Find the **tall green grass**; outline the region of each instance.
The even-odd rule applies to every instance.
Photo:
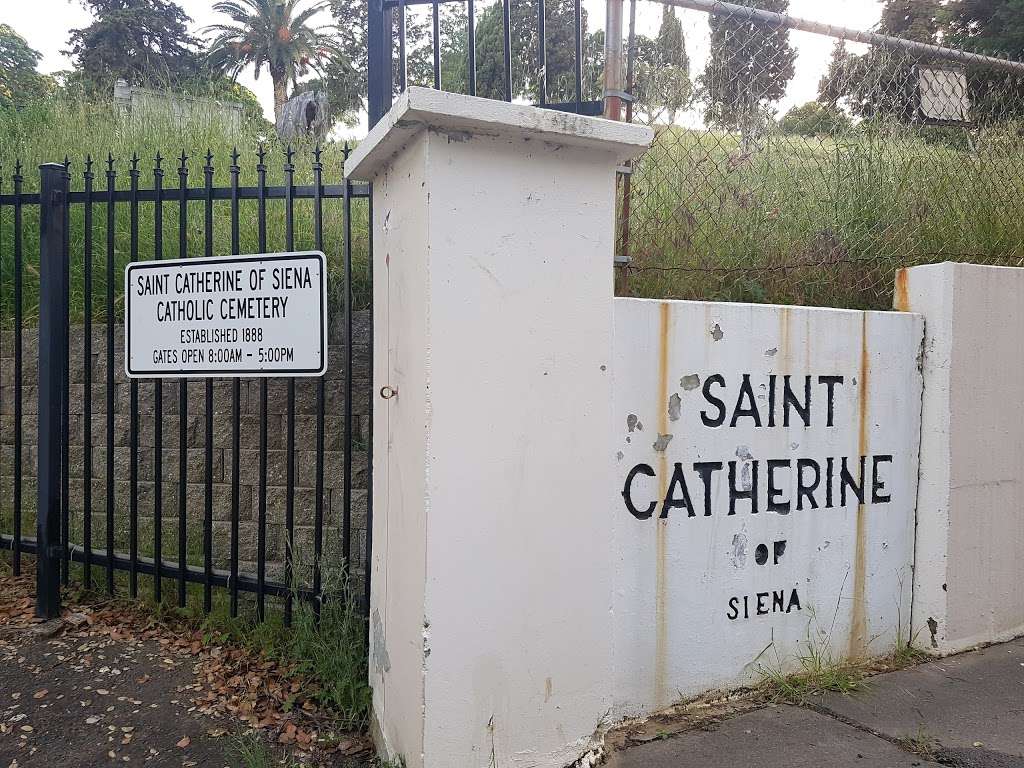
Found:
[[[902,267],[948,259],[1019,266],[1024,262],[1024,157],[1019,124],[1006,123],[970,132],[863,125],[834,136],[797,136],[772,133],[745,141],[737,134],[662,126],[653,147],[637,164],[632,186],[628,250],[633,262],[618,285],[625,295],[879,308],[890,307],[894,273]],[[212,152],[215,186],[228,186],[231,152],[240,151],[241,185],[256,185],[257,147],[265,147],[268,184],[284,183],[285,147],[258,122],[232,132],[216,121],[126,118],[109,102],[56,97],[30,104],[21,111],[0,111],[0,175],[3,192],[11,192],[15,162],[22,161],[26,192],[38,189],[38,163],[71,160],[72,188],[82,190],[85,157],[94,158],[95,189],[104,189],[107,153],[116,159],[117,189],[128,189],[130,159],[138,153],[141,188],[152,188],[154,158],[163,155],[164,188],[177,189],[180,153],[188,156],[189,186],[202,187],[206,151]],[[163,209],[163,257],[203,254],[203,202],[187,204],[187,242],[183,252],[178,243],[179,207],[172,191]],[[353,284],[357,307],[368,305],[368,205],[358,200],[353,205]],[[28,205],[24,225],[24,308],[27,323],[35,320],[38,289],[38,212]],[[324,206],[324,244],[332,268],[332,303],[339,305],[344,241],[342,201],[331,200]],[[0,212],[0,321],[8,323],[13,313],[13,211],[6,205]],[[83,206],[75,205],[72,214],[72,315],[79,320],[85,313],[85,231]],[[106,318],[105,207],[96,206],[92,234],[93,318]],[[130,260],[128,205],[117,205],[115,227],[114,316],[121,317],[121,267]],[[156,238],[153,203],[140,204],[139,258],[153,258]],[[314,245],[312,202],[298,201],[295,207],[295,248]],[[256,202],[244,201],[241,208],[241,251],[258,252]],[[284,202],[268,201],[268,250],[284,250]],[[214,253],[230,251],[229,203],[214,203]],[[328,143],[322,155],[325,184],[341,181],[343,147]],[[294,147],[295,183],[311,183],[312,145],[301,142]]]
[[[960,260],[1019,266],[1024,258],[1024,161],[1017,124],[1005,124],[966,136],[961,132],[938,141],[928,131],[894,126],[871,130],[861,127],[836,136],[807,137],[770,134],[745,142],[736,134],[671,127],[660,130],[653,148],[639,161],[632,182],[629,249],[633,264],[619,290],[631,295],[878,308],[890,307],[894,274],[901,267],[937,261]]]
[[[253,187],[257,182],[257,149],[264,146],[268,185],[284,184],[285,146],[259,123],[250,123],[233,132],[221,122],[198,118],[179,120],[147,114],[144,120],[121,114],[111,101],[95,101],[58,96],[28,104],[21,110],[0,110],[0,191],[6,194],[13,190],[13,175],[20,160],[25,192],[38,191],[40,163],[70,161],[71,190],[83,190],[86,159],[93,158],[94,190],[106,190],[106,159],[114,157],[117,189],[128,190],[132,156],[139,157],[139,188],[153,188],[157,154],[163,158],[163,187],[172,190],[163,205],[163,258],[203,255],[205,239],[203,201],[186,203],[187,233],[185,248],[179,246],[180,207],[175,199],[182,153],[187,157],[189,187],[203,187],[207,151],[213,156],[214,186],[229,187],[232,151],[239,151],[240,185]],[[91,260],[93,278],[92,313],[94,319],[105,319],[107,226],[105,205],[94,205],[91,250],[87,255],[84,205],[71,206],[71,309],[73,320],[82,318],[87,303],[84,290],[86,262]],[[38,206],[24,206],[23,244],[24,256],[23,281],[25,322],[32,324],[38,313]],[[343,204],[341,200],[325,200],[323,209],[324,249],[328,255],[333,303],[339,305],[344,247]],[[358,306],[368,303],[368,204],[362,200],[353,201],[353,288]],[[3,205],[0,218],[0,318],[7,324],[13,314],[14,240],[12,207]],[[115,266],[113,277],[117,318],[121,318],[123,266],[131,260],[129,205],[118,203],[114,228]],[[156,256],[156,222],[153,203],[140,203],[138,259],[148,259]],[[267,251],[285,250],[285,201],[273,200],[267,202]],[[314,247],[313,201],[295,202],[294,248],[303,249]],[[240,209],[240,243],[242,253],[259,252],[256,202],[243,200]],[[230,253],[230,209],[227,201],[214,202],[213,251],[217,255]],[[322,147],[323,183],[336,185],[343,178],[344,146],[329,142]],[[293,145],[296,185],[312,184],[313,143],[301,140]]]

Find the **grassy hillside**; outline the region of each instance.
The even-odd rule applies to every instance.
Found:
[[[94,189],[106,189],[106,161],[109,153],[115,158],[116,188],[128,190],[132,153],[139,156],[140,189],[153,188],[156,153],[163,154],[164,189],[178,189],[181,152],[188,156],[188,186],[202,188],[206,152],[212,152],[215,186],[229,186],[232,149],[239,151],[242,186],[257,184],[257,147],[264,145],[269,185],[284,183],[285,147],[259,125],[246,126],[233,135],[220,124],[196,119],[182,125],[170,119],[135,120],[121,116],[109,102],[52,99],[33,104],[18,112],[0,110],[0,192],[11,193],[16,161],[22,161],[25,192],[38,190],[38,164],[71,160],[72,190],[84,189],[85,158],[93,157]],[[179,254],[179,204],[171,199],[163,204],[163,257],[169,258],[204,254],[203,203],[195,200],[187,205],[187,249]],[[38,207],[24,207],[24,304],[27,323],[37,316],[38,276]],[[340,303],[343,238],[343,204],[339,199],[324,202],[324,243],[332,274],[332,296]],[[0,215],[0,320],[8,323],[13,313],[13,210],[5,205]],[[71,222],[72,316],[80,318],[84,308],[85,223],[83,205],[74,205]],[[94,318],[105,318],[106,209],[95,205],[92,238]],[[359,200],[353,204],[354,286],[358,304],[366,304],[367,203]],[[123,264],[131,260],[128,204],[117,204],[115,231],[115,289],[119,314]],[[141,203],[139,217],[139,258],[148,259],[154,256],[156,228],[153,203]],[[314,244],[312,201],[297,201],[295,208],[295,248],[311,248]],[[268,201],[268,250],[285,250],[285,217],[283,201]],[[240,204],[241,252],[258,252],[256,202]],[[214,204],[214,254],[230,253],[230,209],[227,201]],[[337,184],[342,180],[343,146],[326,144],[321,158],[324,184]],[[295,184],[312,183],[312,144],[294,146]]]
[[[736,134],[662,127],[654,146],[638,164],[632,182],[629,249],[632,267],[619,273],[618,291],[626,295],[884,308],[890,306],[894,272],[903,266],[950,259],[1009,265],[1024,264],[1024,156],[1020,151],[1020,126],[1010,123],[969,134],[957,129],[857,128],[839,136],[769,135],[745,142]],[[268,184],[283,183],[284,146],[256,122],[233,135],[215,123],[125,119],[109,103],[54,99],[34,104],[20,112],[0,111],[0,175],[3,192],[10,193],[15,161],[22,160],[27,192],[38,188],[38,163],[70,159],[74,189],[82,189],[85,157],[93,155],[96,189],[106,188],[105,159],[114,154],[118,189],[128,189],[131,154],[140,156],[140,188],[152,188],[154,157],[163,153],[164,188],[177,189],[180,152],[189,156],[189,186],[202,187],[205,153],[213,152],[216,186],[228,186],[231,149],[240,151],[241,185],[256,185],[257,147],[265,146]],[[340,307],[344,212],[341,201],[327,201],[324,210],[325,249],[332,265],[332,297]],[[12,210],[5,205],[0,214],[0,322],[10,322],[13,304]],[[366,201],[353,204],[354,287],[357,306],[369,301],[366,268],[368,226]],[[84,311],[85,226],[82,206],[75,206],[72,218],[72,314],[79,319]],[[28,322],[36,316],[38,221],[34,207],[25,212],[25,309]],[[94,318],[104,318],[106,232],[104,207],[96,207],[93,227]],[[128,205],[117,205],[115,292],[120,294],[121,268],[130,258]],[[256,202],[241,204],[241,251],[258,252]],[[153,258],[155,237],[153,204],[140,205],[139,257]],[[281,201],[268,202],[268,250],[284,250],[284,207]],[[164,257],[178,257],[178,203],[164,203]],[[202,202],[189,203],[187,255],[203,254]],[[302,200],[296,204],[295,246],[313,246],[312,204]],[[230,252],[229,204],[215,203],[214,253]],[[325,184],[340,182],[344,147],[328,143],[322,157]],[[295,183],[311,183],[312,145],[295,146]]]
[[[880,308],[890,307],[894,272],[901,267],[936,261],[961,260],[1019,266],[1024,256],[1024,156],[1020,151],[1019,125],[1008,125],[969,137],[962,131],[933,132],[894,128],[873,132],[854,130],[838,137],[768,136],[743,144],[739,135],[674,128],[661,129],[653,149],[641,160],[632,179],[629,252],[635,261],[619,291],[631,295]]]

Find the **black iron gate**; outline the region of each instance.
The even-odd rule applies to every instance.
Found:
[[[24,568],[23,554],[36,555],[39,615],[54,616],[59,609],[58,582],[80,577],[83,586],[136,597],[144,590],[159,602],[169,589],[180,607],[192,599],[208,613],[220,599],[233,617],[246,600],[261,621],[271,601],[290,623],[295,599],[310,600],[317,610],[326,595],[354,595],[368,606],[372,515],[370,379],[372,348],[369,187],[345,179],[340,167],[349,152],[347,145],[329,164],[318,147],[300,167],[291,148],[274,164],[261,146],[246,168],[236,150],[225,170],[208,152],[198,173],[183,152],[168,169],[158,152],[145,183],[137,154],[128,163],[108,156],[99,189],[94,161],[87,157],[78,174],[71,162],[41,166],[38,187],[15,167],[10,192],[0,186],[0,548],[8,550],[15,574]],[[123,273],[128,261],[313,248],[328,254],[330,336],[328,373],[317,379],[127,380],[123,372]],[[177,185],[164,186],[167,175],[177,176]]]
[[[588,115],[600,115],[604,109],[603,53],[589,58],[584,48],[585,16],[581,0],[538,0],[529,14],[512,13],[522,9],[522,3],[503,0],[479,13],[474,0],[367,0],[368,106],[369,126],[374,126],[390,107],[394,96],[413,84],[408,65],[412,51],[407,26],[411,6],[430,6],[430,49],[423,48],[430,72],[419,85],[442,90],[442,50],[441,7],[464,7],[466,16],[465,64],[466,78],[459,88],[469,95],[484,95],[509,101],[527,95],[537,106]],[[477,38],[477,23],[485,14],[499,12],[501,51],[488,52],[485,42]],[[492,54],[491,64],[497,63],[501,71],[486,93],[478,90],[478,55]],[[570,58],[549,43],[549,26],[553,24],[568,27],[575,47]],[[557,54],[567,84],[563,87],[552,87],[556,77],[548,54]],[[532,65],[513,67],[516,55],[534,59]],[[595,68],[600,72],[600,89],[592,81]],[[516,50],[519,46],[529,44],[533,52]]]

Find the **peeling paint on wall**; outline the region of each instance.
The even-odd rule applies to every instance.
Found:
[[[669,397],[668,409],[669,421],[678,421],[680,415],[681,403],[681,399],[678,393],[674,393]]]

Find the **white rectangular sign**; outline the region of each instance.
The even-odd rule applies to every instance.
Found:
[[[327,361],[326,259],[322,251],[135,262],[127,265],[125,273],[125,366],[128,377],[317,376],[325,373]]]

